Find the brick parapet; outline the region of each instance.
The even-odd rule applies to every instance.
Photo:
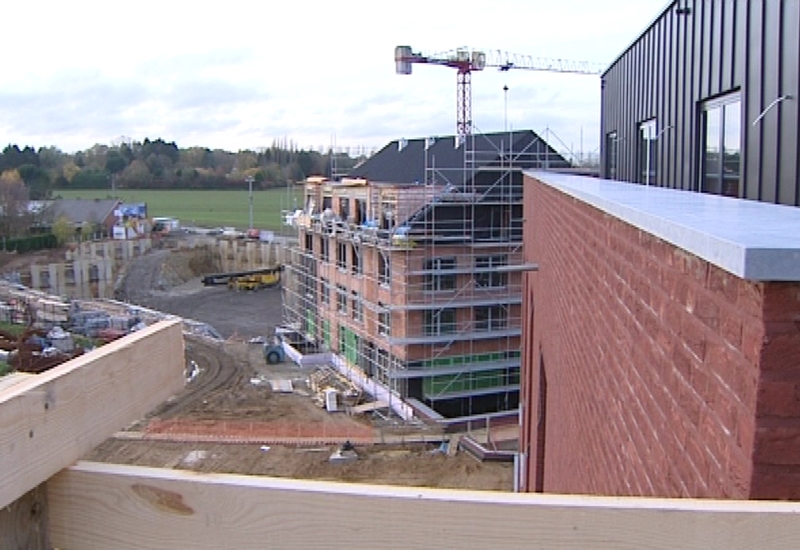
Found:
[[[539,272],[526,278],[524,314],[534,319],[525,326],[534,336],[525,339],[523,386],[523,450],[526,455],[526,489],[533,490],[538,458],[543,466],[543,491],[619,495],[733,498],[800,498],[800,389],[800,284],[749,281],[596,207],[528,178],[525,199],[526,260],[539,264]],[[540,356],[547,383],[545,452],[536,447],[541,390]]]

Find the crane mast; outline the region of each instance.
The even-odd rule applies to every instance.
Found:
[[[515,69],[580,74],[599,75],[602,71],[602,66],[596,63],[558,59],[550,59],[510,53],[499,50],[491,50],[487,53],[469,48],[463,48],[436,54],[425,54],[414,52],[410,46],[396,46],[395,51],[396,73],[405,75],[412,74],[412,64],[427,64],[451,67],[457,69],[457,136],[462,139],[472,134],[472,113],[471,72],[480,71],[487,67],[492,67],[504,71]]]

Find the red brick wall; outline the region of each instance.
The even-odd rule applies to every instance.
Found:
[[[751,498],[786,498],[794,500],[800,499],[800,285],[793,283],[770,283],[765,286],[761,301],[765,323],[765,334],[760,355],[760,377],[758,390],[757,419],[755,435],[754,468],[751,493]],[[752,298],[758,304],[757,297]]]
[[[743,280],[655,237],[549,187],[528,179],[525,188],[525,260],[539,264],[539,271],[526,277],[525,318],[531,315],[523,358],[523,450],[526,454],[525,490],[533,490],[538,474],[545,492],[684,497],[755,498],[800,498],[800,289],[798,284],[766,284]],[[537,441],[537,422],[541,410],[546,411],[544,453]],[[547,383],[547,403],[539,403],[542,362]]]

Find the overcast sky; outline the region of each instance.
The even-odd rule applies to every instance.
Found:
[[[56,146],[68,153],[124,139],[162,138],[184,147],[197,145],[234,151],[270,146],[275,139],[289,139],[302,148],[328,147],[334,140],[338,146],[376,148],[393,139],[454,134],[456,122],[456,70],[446,67],[415,65],[411,76],[395,75],[394,46],[403,44],[428,53],[464,47],[610,64],[667,5],[667,0],[611,0],[357,1],[322,2],[293,0],[250,2],[143,0],[124,2],[61,1],[9,2],[3,8],[5,54],[0,92],[0,145]],[[544,135],[547,128],[555,148],[596,153],[599,143],[600,77],[517,70],[504,73],[491,69],[472,74],[473,120],[477,132],[503,131],[505,119],[512,129],[532,129]]]

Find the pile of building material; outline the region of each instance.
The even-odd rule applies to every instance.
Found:
[[[357,405],[363,395],[359,387],[335,370],[329,367],[322,367],[309,376],[309,386],[312,392],[314,403],[332,413],[341,410]]]
[[[70,304],[58,298],[36,290],[30,289],[22,285],[0,280],[0,320],[17,324],[35,324],[40,327],[49,328],[67,322]]]
[[[0,329],[0,348],[3,352],[4,359],[12,369],[18,372],[33,373],[40,373],[80,355],[84,352],[82,348],[73,344],[71,337],[62,331],[52,330],[48,332],[29,327],[17,337]]]

